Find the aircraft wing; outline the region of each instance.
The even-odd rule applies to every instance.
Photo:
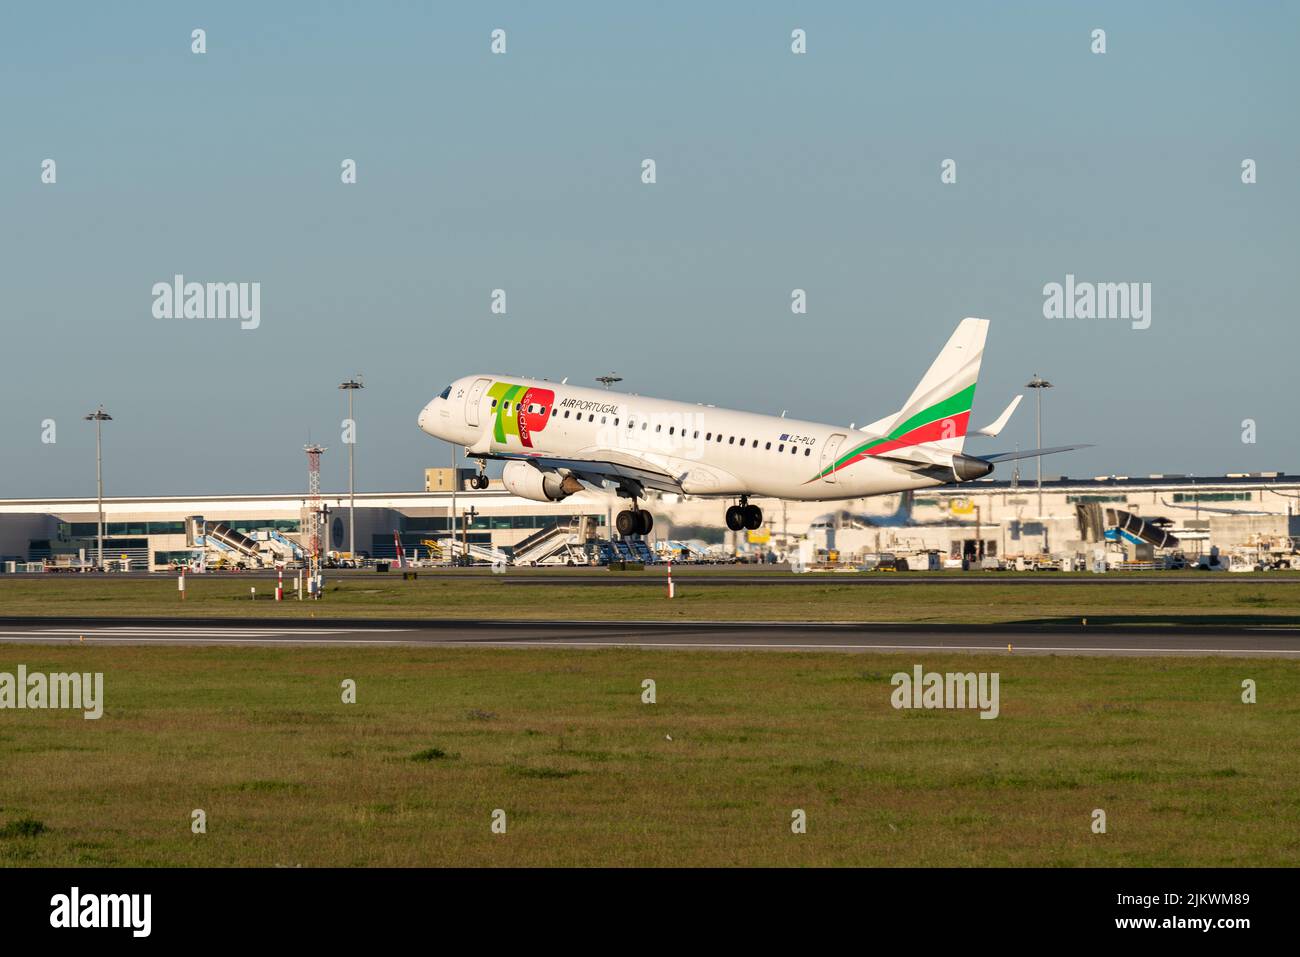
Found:
[[[582,481],[598,486],[605,481],[621,484],[631,482],[646,488],[675,493],[683,493],[680,480],[653,463],[626,452],[609,450],[607,454],[588,458],[563,457],[505,452],[474,455],[473,457],[504,461],[529,461],[541,468],[567,471]]]

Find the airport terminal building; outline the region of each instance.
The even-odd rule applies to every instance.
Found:
[[[846,561],[873,552],[935,552],[947,559],[1077,552],[1088,539],[1088,515],[1112,522],[1119,513],[1168,531],[1187,554],[1242,548],[1300,537],[1300,475],[1268,472],[1210,476],[1164,475],[1050,479],[1039,490],[1033,483],[979,481],[917,493],[838,502],[764,502],[765,527],[754,533],[725,530],[723,501],[665,495],[646,501],[656,518],[650,544],[691,540],[725,552],[772,558],[810,541],[821,555],[833,551]],[[373,557],[446,558],[449,542],[480,561],[500,552],[523,564],[582,561],[573,543],[608,539],[611,513],[621,507],[613,496],[586,491],[555,503],[518,498],[495,482],[482,492],[464,488],[465,473],[430,469],[425,492],[359,493],[355,496],[356,552]],[[311,505],[305,493],[116,497],[104,498],[104,559],[122,568],[160,570],[191,561],[203,540],[238,559],[241,553],[292,559],[304,543]],[[98,504],[93,498],[0,499],[0,572],[34,570],[36,565],[78,565],[96,559]],[[349,501],[346,493],[327,493],[319,500],[328,510],[323,538],[327,551],[348,551]]]

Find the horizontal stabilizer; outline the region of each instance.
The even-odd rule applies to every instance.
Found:
[[[992,462],[1006,461],[1033,457],[1091,447],[1091,443],[1075,445],[1000,453],[977,456],[985,461]]]

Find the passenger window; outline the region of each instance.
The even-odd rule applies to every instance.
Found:
[[[745,446],[745,439],[741,438],[739,443],[741,447]]]
[[[616,428],[619,424],[619,419],[617,416],[614,420],[613,424]]]
[[[700,434],[698,430],[697,429],[694,433],[693,437],[694,439],[698,439]]]
[[[712,434],[713,433],[710,432],[706,433],[706,441],[711,441],[712,439]]]
[[[660,424],[656,426],[656,433],[657,433],[661,432],[662,428],[661,424]]]
[[[778,452],[783,453],[784,449],[784,445],[782,442],[778,447]]]
[[[674,436],[675,432],[675,427],[670,427],[669,434]]]
[[[732,436],[728,438],[728,444],[733,444],[733,446],[735,442],[735,438],[736,437]]]
[[[490,408],[495,408],[497,404],[496,398],[492,399],[490,404]]]
[[[565,419],[570,417],[570,410],[565,410],[564,415]]]
[[[806,447],[804,452],[805,456],[810,456],[811,452],[811,448]]]

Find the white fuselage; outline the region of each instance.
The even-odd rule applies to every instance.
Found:
[[[458,379],[420,412],[418,424],[428,435],[466,447],[473,454],[507,453],[652,465],[677,479],[688,495],[731,497],[745,495],[807,501],[845,499],[945,485],[952,480],[923,474],[903,464],[852,452],[875,437],[844,427],[516,377],[473,375]]]

